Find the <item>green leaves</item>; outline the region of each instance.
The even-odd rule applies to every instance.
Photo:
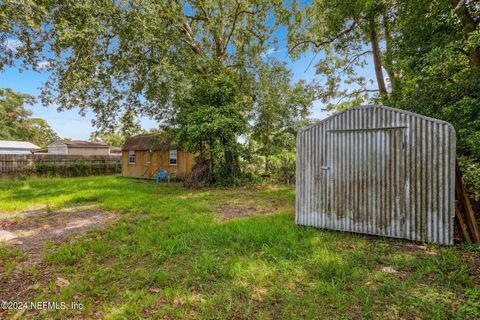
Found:
[[[478,140],[480,129],[480,111],[478,107],[480,100],[478,93],[480,89],[480,83],[476,69],[471,63],[468,41],[475,38],[476,30],[466,35],[463,29],[461,20],[453,10],[448,1],[437,1],[432,5],[431,1],[419,0],[412,2],[402,2],[397,5],[396,20],[395,26],[397,34],[393,39],[394,44],[392,53],[399,76],[397,80],[398,91],[389,99],[388,104],[397,107],[448,121],[454,125],[457,133],[457,148],[460,153],[480,157],[480,144]]]
[[[177,108],[177,112],[173,119],[171,124],[174,128],[179,142],[190,152],[197,153],[202,161],[207,159],[213,163],[210,169],[210,178],[215,171],[214,180],[222,178],[222,176],[233,177],[239,174],[238,158],[242,152],[242,147],[238,141],[238,137],[246,133],[247,127],[246,111],[248,107],[247,99],[239,90],[237,86],[237,76],[232,72],[224,70],[217,74],[206,77],[198,76],[190,91],[190,95],[180,102]]]
[[[252,116],[252,130],[250,136],[251,139],[250,144],[253,152],[257,154],[265,157],[265,167],[268,172],[268,158],[286,151],[291,151],[295,149],[295,144],[296,134],[298,130],[304,123],[307,116],[314,97],[314,93],[311,87],[306,85],[303,81],[292,84],[291,81],[292,74],[285,64],[272,60],[268,64],[264,64],[259,68],[258,75],[258,82],[255,93],[255,101]]]
[[[52,74],[42,92],[42,103],[47,104],[57,104],[62,109],[79,108],[82,113],[91,108],[97,115],[94,123],[99,127],[105,127],[116,120],[125,108],[134,110],[136,114],[150,116],[161,122],[167,120],[167,115],[175,113],[175,105],[188,94],[195,76],[214,74],[221,68],[233,69],[240,73],[251,73],[253,68],[261,59],[261,55],[269,45],[273,27],[267,22],[272,16],[272,9],[275,4],[263,0],[247,1],[151,1],[141,0],[129,1],[123,0],[86,2],[64,1],[48,1],[47,13],[43,18],[46,24],[43,29],[46,47],[55,54],[49,68]]]
[[[28,94],[17,93],[12,90],[7,88],[8,89],[0,89],[0,140],[23,140],[31,142],[40,146],[45,146],[53,142],[58,139],[58,136],[52,129],[45,120],[38,118],[31,118],[32,113],[25,108],[25,104],[34,104],[34,98]]]

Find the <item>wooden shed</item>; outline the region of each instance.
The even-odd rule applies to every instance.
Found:
[[[144,134],[132,137],[126,141],[122,148],[122,175],[127,177],[148,178],[153,178],[160,169],[164,169],[171,173],[175,172],[178,178],[182,179],[192,170],[193,162],[193,154],[182,151],[178,146],[170,141],[166,136],[158,134]]]
[[[338,113],[299,132],[297,139],[296,224],[322,228],[408,239],[449,245],[453,243],[453,219],[455,215],[455,175],[456,141],[454,128],[449,123],[409,112],[382,106],[358,106]]]

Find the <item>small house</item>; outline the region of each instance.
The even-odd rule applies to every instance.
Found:
[[[23,141],[0,140],[0,154],[30,154],[34,151],[40,149],[40,147],[36,145],[29,142]]]
[[[78,140],[58,140],[48,146],[48,154],[76,155],[89,156],[109,156],[110,152],[109,146],[101,142],[94,142]]]
[[[193,162],[194,155],[183,151],[166,136],[158,134],[143,134],[132,137],[125,142],[122,149],[122,175],[127,177],[146,178],[153,178],[159,170],[163,169],[168,171],[170,174],[174,174],[181,179],[191,172],[194,161]]]

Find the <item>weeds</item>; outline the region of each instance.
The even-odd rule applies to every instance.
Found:
[[[45,261],[50,273],[69,280],[71,284],[65,288],[58,288],[52,280],[37,280],[41,285],[32,299],[83,303],[85,309],[24,313],[25,318],[56,318],[75,317],[116,319],[131,318],[262,318],[267,319],[292,318],[327,319],[371,318],[475,319],[479,317],[479,286],[474,274],[478,265],[468,263],[461,258],[463,253],[478,257],[478,249],[462,246],[448,248],[436,246],[422,246],[409,242],[320,230],[298,226],[294,222],[294,189],[286,186],[277,187],[185,190],[180,184],[158,184],[148,181],[109,177],[31,179],[20,181],[5,181],[0,184],[0,210],[16,211],[47,203],[54,208],[75,204],[96,202],[102,209],[118,211],[120,218],[105,230],[90,232],[84,236],[50,248],[45,252]],[[219,221],[220,208],[225,204],[240,208],[258,206],[253,215]],[[7,264],[15,254],[8,249],[0,249],[2,280],[14,272],[15,266]]]

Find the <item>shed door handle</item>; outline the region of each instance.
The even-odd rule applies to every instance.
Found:
[[[327,166],[323,166],[322,165],[321,170],[328,170],[331,168]]]

